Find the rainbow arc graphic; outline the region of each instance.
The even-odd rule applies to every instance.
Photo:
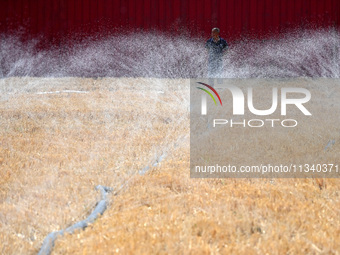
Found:
[[[218,98],[221,105],[222,107],[222,102],[220,97],[216,90],[211,86],[207,84],[200,82],[196,82],[198,83],[204,86],[205,86],[211,90],[217,97]],[[210,95],[210,96],[213,100],[215,104],[216,106],[217,104],[217,103],[214,97],[211,92],[206,89],[200,87],[196,87],[199,89],[204,91],[208,94]]]

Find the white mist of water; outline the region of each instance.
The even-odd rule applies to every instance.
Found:
[[[70,48],[66,42],[58,48],[54,47],[44,50],[38,50],[39,40],[23,41],[19,35],[1,35],[0,54],[0,78],[17,77],[23,79],[34,76],[39,77],[143,77],[166,78],[180,78],[207,77],[207,51],[204,46],[207,38],[181,36],[175,37],[164,34],[148,33],[128,33],[119,35],[114,35],[101,39],[92,38],[86,41],[74,42]],[[339,78],[339,67],[340,55],[339,51],[340,39],[339,31],[331,30],[319,30],[317,31],[297,31],[264,41],[246,40],[235,43],[230,43],[230,47],[224,57],[224,66],[220,78],[271,78],[316,77]],[[20,85],[10,80],[0,79],[0,99],[7,99],[9,95],[21,92],[39,92],[48,90],[45,82],[41,88],[40,84],[28,82]]]
[[[72,48],[68,48],[66,44],[58,48],[53,48],[49,50],[36,50],[39,41],[22,42],[18,36],[12,36],[2,35],[0,47],[0,77],[21,76],[54,76],[63,77],[68,76],[85,77],[143,77],[176,78],[206,77],[207,53],[204,45],[207,38],[188,37],[182,36],[175,37],[164,34],[148,33],[129,33],[121,35],[113,35],[103,39],[90,40],[73,44]],[[230,48],[224,58],[225,65],[221,77],[229,78],[270,77],[299,77],[303,76],[339,78],[339,52],[340,34],[334,30],[320,30],[318,31],[299,31],[287,34],[277,38],[264,41],[246,40],[236,43],[231,43]]]

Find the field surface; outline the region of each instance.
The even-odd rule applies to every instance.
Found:
[[[0,254],[37,254],[47,233],[64,229],[85,218],[91,213],[101,195],[94,188],[99,184],[113,188],[114,192],[109,195],[109,205],[104,214],[84,230],[58,237],[51,254],[340,254],[340,179],[191,179],[189,168],[190,159],[189,142],[189,80],[114,78],[93,79],[89,78],[12,78],[1,79],[0,124]],[[285,144],[284,136],[280,141],[281,154],[275,156],[288,163],[291,156],[298,161],[306,155],[331,158],[335,163],[339,163],[340,143],[340,129],[327,130],[327,122],[320,119],[318,126],[305,134],[305,144]],[[324,148],[330,139],[335,139],[334,145],[325,152]],[[294,146],[305,152],[300,155],[290,152]],[[248,156],[251,148],[237,148]],[[339,102],[335,101],[334,116],[336,116]],[[331,100],[334,91],[325,91]],[[312,110],[317,111],[318,104]],[[336,125],[339,120],[334,117]]]

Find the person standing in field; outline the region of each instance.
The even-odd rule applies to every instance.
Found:
[[[219,36],[220,30],[219,28],[213,28],[211,34],[211,38],[206,42],[205,46],[208,50],[208,77],[215,78],[221,76],[222,72],[223,64],[223,55],[226,51],[228,49],[228,45],[225,39],[224,39]]]

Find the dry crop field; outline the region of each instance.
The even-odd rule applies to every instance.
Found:
[[[93,209],[100,196],[94,187],[99,184],[111,187],[115,190],[109,197],[109,206],[103,215],[84,230],[58,237],[51,254],[263,254],[340,254],[340,202],[339,179],[191,179],[189,169],[189,80],[114,78],[12,78],[1,79],[0,84],[4,89],[0,106],[0,254],[36,254],[47,234],[67,227],[87,217]],[[338,162],[340,129],[331,137],[337,141],[327,153]],[[314,140],[318,147],[305,144],[305,151],[320,149],[320,154],[324,153],[323,148],[327,143],[326,136],[319,140]],[[281,144],[286,150],[283,155],[289,157],[289,146],[285,146],[283,138]],[[326,131],[327,125],[320,123]]]

